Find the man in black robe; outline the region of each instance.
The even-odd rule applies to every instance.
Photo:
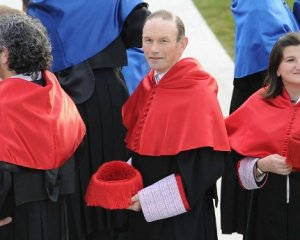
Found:
[[[217,236],[213,199],[217,200],[216,187],[216,182],[222,173],[225,152],[229,150],[229,146],[222,114],[216,97],[217,91],[217,85],[215,80],[211,75],[204,71],[198,61],[192,58],[185,58],[180,60],[182,54],[188,43],[183,23],[178,17],[167,11],[163,10],[152,13],[147,19],[143,29],[143,48],[147,60],[152,70],[143,80],[123,107],[123,121],[128,131],[125,139],[127,146],[132,152],[132,165],[140,171],[143,179],[144,188],[131,198],[132,204],[128,207],[132,211],[129,220],[129,240],[144,240],[192,240],[196,239],[215,240]]]

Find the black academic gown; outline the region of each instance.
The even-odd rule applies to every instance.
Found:
[[[300,172],[294,172],[289,175],[290,190],[289,188],[289,203],[287,203],[287,177],[276,174],[269,173],[267,183],[260,189],[251,191],[250,206],[250,210],[247,229],[243,239],[248,240],[296,240],[300,239],[300,230],[299,226],[300,218],[300,193],[299,189],[300,183]]]
[[[69,214],[73,231],[71,232],[72,240],[97,239],[112,239],[119,235],[116,231],[123,232],[123,228],[127,220],[127,212],[123,211],[108,211],[98,207],[86,207],[84,198],[90,178],[97,170],[102,163],[112,160],[128,160],[129,156],[124,141],[126,130],[122,124],[121,110],[122,106],[129,96],[127,88],[121,71],[121,67],[127,65],[127,60],[126,49],[133,47],[141,47],[142,41],[142,29],[145,18],[149,15],[148,6],[145,2],[137,5],[127,17],[120,35],[106,48],[89,59],[79,64],[56,73],[59,81],[63,88],[71,97],[74,101],[84,121],[87,128],[87,138],[81,152],[74,155],[79,165],[79,169],[77,177],[76,193],[68,200]]]
[[[249,209],[250,193],[246,190],[241,188],[236,174],[236,167],[237,161],[243,158],[237,154],[233,152],[227,155],[226,158],[224,172],[221,183],[221,225],[222,233],[226,234],[230,234],[235,232],[242,234],[245,232],[247,221]],[[234,78],[234,86],[231,100],[230,109],[230,113],[234,112],[238,108],[255,92],[263,86],[264,78],[266,74],[266,71],[262,71],[240,78]]]
[[[217,200],[216,185],[217,179],[221,176],[224,162],[223,162],[225,153],[214,151],[210,148],[200,148],[181,152],[174,156],[145,156],[134,153],[132,160],[133,166],[139,170],[143,178],[144,187],[148,186],[174,173],[178,173],[181,175],[184,188],[191,210],[188,212],[169,218],[148,223],[145,220],[142,212],[130,212],[129,231],[128,239],[133,240],[193,240],[197,239],[206,240],[217,240],[217,234],[214,209],[213,199]]]

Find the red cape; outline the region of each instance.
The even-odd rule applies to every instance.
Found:
[[[166,155],[174,155],[182,151],[192,149],[203,147],[211,147],[216,150],[223,151],[229,151],[229,145],[225,125],[223,118],[217,99],[217,85],[215,79],[202,69],[197,60],[190,58],[185,58],[174,65],[164,76],[156,86],[153,81],[153,70],[145,77],[133,94],[127,101],[123,107],[122,111],[124,124],[128,130],[125,140],[129,149],[140,154],[153,156]]]
[[[237,110],[226,119],[226,125],[232,149],[244,156],[258,157],[261,158],[271,154],[278,154],[286,157],[288,141],[290,135],[300,129],[300,104],[292,104],[288,94],[285,89],[282,95],[278,96],[275,98],[266,100],[260,95],[265,89],[261,89],[255,93]]]
[[[12,164],[35,169],[50,169],[60,167],[65,161],[69,159],[80,143],[85,133],[85,126],[77,110],[75,105],[65,92],[63,91],[54,75],[47,71],[42,74],[47,86],[43,87],[34,83],[17,78],[10,78],[0,81],[0,155],[0,160]]]

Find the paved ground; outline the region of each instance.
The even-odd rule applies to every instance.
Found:
[[[183,21],[186,27],[186,34],[189,39],[189,44],[185,52],[185,56],[194,57],[200,61],[206,70],[212,74],[217,79],[219,87],[219,92],[218,96],[223,113],[226,117],[228,113],[232,90],[233,70],[234,66],[232,61],[225,51],[195,7],[191,0],[144,0],[149,3],[150,10],[153,11],[160,9],[166,9],[171,11],[178,15]],[[5,4],[16,8],[21,9],[21,0],[0,0],[0,4]],[[222,235],[218,226],[219,234],[219,240],[240,240],[242,239],[241,235],[234,234],[234,235]],[[219,226],[219,209],[216,210],[218,225]],[[218,182],[218,186],[220,189],[220,182]]]

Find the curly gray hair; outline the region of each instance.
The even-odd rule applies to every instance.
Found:
[[[8,52],[8,66],[10,70],[14,70],[19,74],[32,75],[35,79],[39,71],[49,70],[52,62],[51,47],[46,29],[43,26],[40,21],[33,19],[26,14],[14,13],[0,14],[0,52],[7,48]]]

